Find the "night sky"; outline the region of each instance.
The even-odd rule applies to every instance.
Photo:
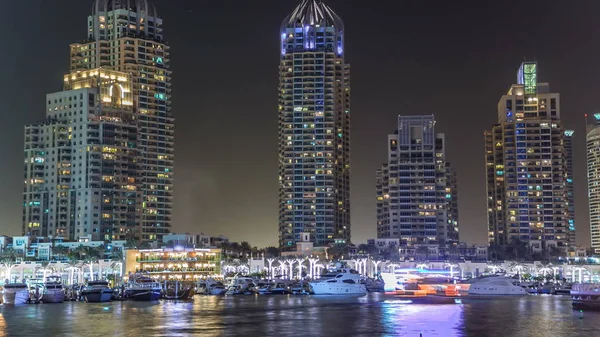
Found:
[[[438,132],[446,132],[448,158],[458,169],[461,242],[485,243],[487,230],[485,196],[484,133],[496,120],[497,101],[516,80],[516,69],[525,58],[539,61],[538,81],[550,83],[551,91],[561,93],[561,113],[567,127],[575,129],[575,156],[576,220],[579,245],[590,245],[586,193],[584,113],[600,111],[600,2],[592,0],[568,1],[523,1],[325,0],[344,21],[346,29],[346,59],[351,64],[352,104],[352,242],[359,243],[375,236],[375,171],[386,157],[387,134],[394,131],[398,114],[436,114]],[[176,119],[176,166],[174,230],[229,236],[233,240],[246,240],[257,247],[277,244],[277,93],[280,23],[299,1],[291,0],[153,0],[164,21],[165,35],[171,46],[173,79],[173,109]],[[68,72],[69,44],[86,38],[87,15],[91,14],[92,1],[83,0],[33,1],[4,1],[0,16],[0,29],[3,33],[0,49],[0,144],[1,164],[0,234],[20,235],[23,174],[23,126],[44,118],[45,93],[61,91],[63,74]]]

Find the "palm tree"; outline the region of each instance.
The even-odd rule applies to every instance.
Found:
[[[274,258],[275,257],[279,257],[280,253],[278,248],[273,246],[271,246],[265,248],[265,256],[268,257]]]
[[[517,238],[513,238],[507,248],[507,253],[512,253],[515,260],[519,261],[527,258],[527,256],[529,252],[529,248],[527,245],[527,243]]]
[[[56,246],[52,247],[52,254],[53,258],[55,256],[58,258],[53,260],[60,260],[62,256],[63,257],[66,257],[69,252],[69,248],[61,245],[58,246]]]
[[[124,246],[124,248],[129,249],[136,249],[138,245],[138,241],[137,240],[132,238],[128,238],[125,243]]]
[[[252,249],[251,245],[246,241],[242,241],[240,244],[240,249],[241,253],[245,255],[249,255],[251,253]]]
[[[343,243],[339,243],[332,246],[328,249],[328,253],[330,257],[332,260],[336,260],[340,259],[344,256],[347,256],[349,248],[347,244]]]
[[[93,280],[93,265],[98,262],[98,260],[99,250],[95,249],[96,248],[80,245],[76,250],[79,255],[79,259],[84,261],[84,265],[89,265],[90,276],[90,280]]]
[[[562,256],[563,252],[563,251],[555,246],[551,246],[548,252],[549,259],[552,261],[557,259],[557,258]]]
[[[493,244],[488,247],[488,258],[491,262],[492,261],[504,260],[504,255],[503,253],[505,249],[503,247],[496,244]]]
[[[230,242],[227,246],[229,251],[238,255],[241,253],[241,249],[240,244],[239,244],[236,242]]]

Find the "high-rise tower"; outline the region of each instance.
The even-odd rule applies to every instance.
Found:
[[[446,160],[445,135],[435,131],[436,122],[433,115],[420,115],[410,116],[400,115],[398,119],[398,130],[393,134],[388,135],[388,160],[377,172],[377,238],[399,238],[401,246],[428,245],[437,245],[444,247],[458,244],[458,218],[457,179],[456,172]]]
[[[90,233],[94,238],[108,240],[131,238],[146,240],[162,240],[162,235],[170,231],[172,208],[174,144],[174,121],[170,108],[170,93],[169,48],[162,37],[162,20],[147,0],[95,0],[89,20],[86,42],[72,44],[70,50],[70,73],[64,77],[64,92],[48,95],[47,120],[26,127],[26,139],[24,233],[35,235],[58,235],[73,239]]]
[[[549,84],[537,82],[537,62],[523,62],[518,71],[517,84],[512,85],[507,94],[503,95],[498,104],[498,124],[485,134],[486,150],[487,189],[489,244],[504,246],[518,240],[527,243],[533,252],[549,252],[552,247],[565,249],[569,244],[568,197],[567,179],[572,179],[568,172],[568,156],[565,146],[565,133],[560,118],[560,105],[559,94],[550,92]]]
[[[349,66],[344,59],[344,26],[339,17],[320,0],[303,0],[299,6],[284,20],[280,30],[279,119],[279,244],[283,250],[293,250],[302,232],[309,232],[315,246],[324,246],[337,242],[350,240],[350,93]]]
[[[132,75],[134,107],[138,129],[139,171],[140,191],[142,195],[142,208],[139,222],[141,226],[141,240],[161,240],[163,234],[170,232],[172,216],[174,152],[174,119],[171,112],[171,72],[169,68],[170,48],[163,38],[163,21],[158,15],[156,8],[145,0],[95,0],[91,14],[88,18],[88,32],[86,42],[71,44],[71,71],[78,71],[100,67],[121,71]]]
[[[587,153],[587,169],[588,191],[589,214],[591,241],[591,247],[596,253],[600,253],[600,112],[593,115],[595,123],[587,125],[586,143]]]
[[[566,171],[565,180],[567,209],[566,216],[568,227],[568,242],[569,247],[577,247],[576,236],[575,213],[574,174],[573,176],[573,140],[575,132],[574,130],[564,130],[564,147],[565,173]]]

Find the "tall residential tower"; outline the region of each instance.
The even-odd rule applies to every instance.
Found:
[[[70,47],[70,74],[65,77],[65,92],[48,95],[47,120],[26,128],[26,165],[24,233],[61,235],[73,239],[86,233],[105,240],[120,238],[124,236],[146,240],[161,240],[163,234],[170,232],[172,211],[174,148],[174,121],[171,111],[171,80],[169,68],[169,48],[162,36],[162,21],[155,9],[145,0],[96,0],[87,21],[87,39]],[[96,160],[96,146],[101,147],[100,156],[103,160],[117,161],[95,169],[75,160]],[[85,185],[93,190],[99,172],[102,191],[94,190],[87,201],[77,199]],[[50,193],[49,202],[32,200],[41,194],[36,192]],[[116,103],[120,104],[119,113],[104,114],[108,104],[112,110]],[[124,199],[118,195],[120,187],[127,189],[130,194]],[[58,220],[70,229],[57,230],[53,222]],[[55,194],[60,198],[68,198],[68,201],[57,200],[61,206],[52,203]],[[99,201],[101,205],[84,206],[78,203]],[[34,132],[44,132],[44,138],[37,137],[39,143],[35,143]],[[88,211],[89,220],[77,220],[84,217],[79,211]],[[116,95],[122,95],[121,100],[114,104]],[[83,100],[78,98],[80,94],[90,94]],[[127,215],[123,221],[120,214],[126,210]],[[84,146],[86,141],[88,145],[80,149],[73,146]],[[111,126],[108,122],[124,124]],[[60,153],[63,157],[51,158]],[[36,225],[43,229],[34,231]],[[90,91],[79,93],[72,90]],[[36,210],[29,207],[41,206]],[[71,157],[65,154],[71,150]],[[67,208],[61,207],[68,202]]]
[[[587,151],[587,169],[588,191],[589,215],[591,239],[591,247],[596,253],[600,253],[600,113],[593,115],[595,123],[587,125],[586,145]]]
[[[487,191],[489,244],[493,245],[506,246],[516,239],[527,243],[534,252],[542,253],[552,247],[564,249],[570,245],[568,190],[567,179],[571,179],[568,168],[570,153],[565,145],[565,132],[560,117],[560,94],[551,92],[547,83],[538,83],[537,78],[538,68],[536,62],[523,62],[518,71],[517,84],[512,85],[507,94],[503,95],[498,104],[498,124],[485,133],[486,149]]]
[[[299,6],[284,20],[280,31],[279,116],[279,245],[284,250],[294,250],[301,233],[308,232],[315,246],[324,246],[337,242],[350,241],[350,83],[349,66],[344,59],[344,26],[339,17],[320,0],[303,0]]]
[[[398,129],[394,134],[388,135],[388,160],[377,172],[377,238],[399,238],[401,246],[411,247],[417,245],[437,245],[447,247],[458,244],[458,220],[457,177],[455,171],[446,160],[445,135],[435,131],[436,122],[433,115],[411,116],[400,115],[398,119]]]

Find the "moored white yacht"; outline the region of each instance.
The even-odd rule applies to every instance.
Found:
[[[41,301],[42,300],[45,303],[60,303],[64,302],[65,294],[60,276],[48,276],[44,283],[44,289]]]
[[[125,288],[125,292],[126,296],[132,300],[137,301],[157,301],[161,297],[162,289],[161,285],[155,280],[149,277],[141,275],[132,275],[128,283]]]
[[[212,295],[223,295],[227,291],[227,287],[222,283],[215,280],[211,278],[209,278],[204,281],[199,281],[196,292],[197,294]]]
[[[29,299],[29,291],[28,286],[24,283],[9,283],[9,280],[6,280],[3,287],[2,298],[2,303],[7,304],[18,305],[27,303]]]
[[[230,284],[227,288],[225,295],[234,295],[250,293],[254,287],[255,283],[254,279],[247,277],[239,277],[237,276],[232,279]]]
[[[342,270],[333,278],[313,282],[309,282],[310,287],[314,295],[366,295],[367,290],[364,284],[360,283],[361,279],[359,274],[346,270]]]
[[[87,302],[106,302],[111,301],[114,290],[110,288],[108,282],[101,280],[96,281],[89,281],[85,287],[81,291],[81,295],[85,300]]]
[[[507,277],[499,276],[493,276],[489,277],[485,277],[475,280],[470,286],[468,293],[470,295],[527,295],[528,293],[526,289],[520,286],[514,284],[515,280]]]

